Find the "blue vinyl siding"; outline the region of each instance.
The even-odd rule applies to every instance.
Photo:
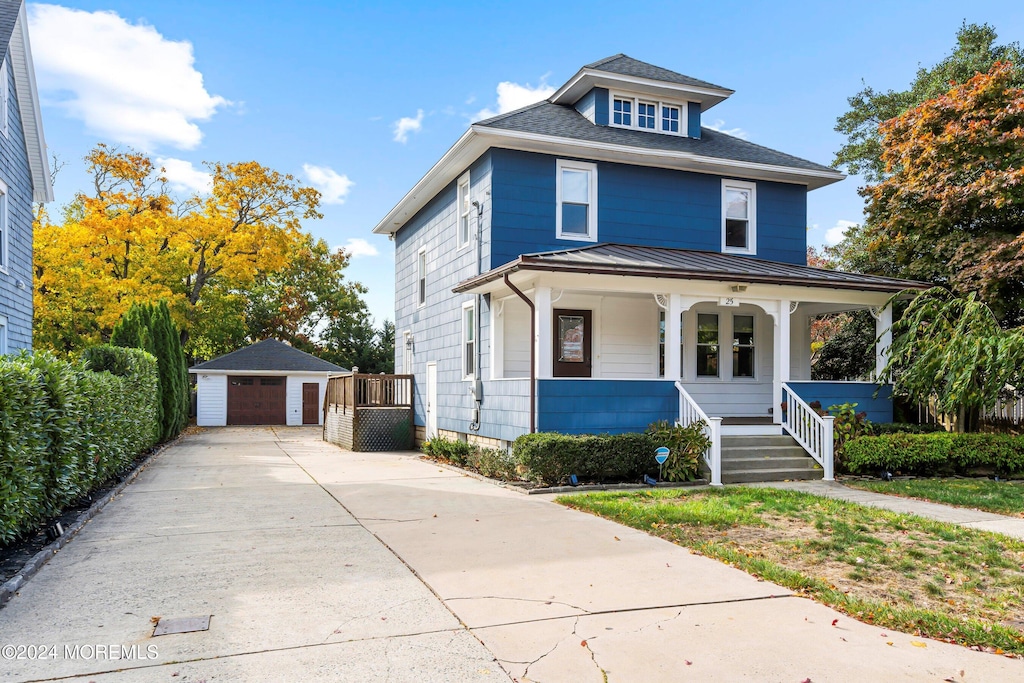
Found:
[[[701,107],[700,103],[693,102],[689,102],[687,109],[687,133],[690,138],[701,138]]]
[[[872,383],[858,382],[800,382],[792,381],[787,383],[805,402],[819,401],[825,410],[831,406],[846,403],[857,403],[857,412],[867,412],[867,419],[876,423],[893,422],[892,387],[888,384],[880,386]]]
[[[0,134],[0,178],[8,185],[7,258],[6,272],[0,271],[0,316],[7,317],[7,347],[9,352],[32,348],[33,272],[32,244],[33,240],[32,183],[11,63],[9,58],[6,63],[9,88],[9,129],[7,137]]]
[[[609,125],[609,91],[604,88],[595,88],[591,91],[594,95],[595,99],[595,119],[594,121],[596,125]]]
[[[643,431],[653,422],[660,420],[675,420],[678,416],[678,393],[672,380],[595,380],[547,379],[538,381],[538,431],[557,432],[572,434],[622,433]]]
[[[657,246],[715,251],[721,251],[721,176],[601,162],[598,166],[598,242]],[[517,258],[520,254],[580,247],[579,241],[555,239],[555,156],[507,150],[493,150],[492,264],[497,266]],[[806,187],[761,181],[757,183],[757,211],[758,257],[797,264],[806,264]]]

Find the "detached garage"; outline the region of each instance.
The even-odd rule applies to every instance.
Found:
[[[333,374],[344,373],[346,369],[318,358],[277,340],[268,339],[192,367],[188,371],[196,376],[197,394],[197,425],[203,426],[248,425],[320,425],[323,420],[323,402],[328,378]]]

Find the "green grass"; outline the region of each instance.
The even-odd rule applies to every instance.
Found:
[[[1005,515],[1024,516],[1024,481],[996,481],[985,479],[958,479],[934,478],[890,481],[844,480],[844,484],[851,487],[887,494],[920,499],[961,507],[974,508]]]
[[[719,489],[685,490],[662,489],[638,492],[585,494],[559,497],[557,502],[608,518],[661,537],[818,600],[863,621],[888,628],[965,645],[1024,655],[1024,633],[1020,621],[1024,612],[1024,543],[1007,537],[797,492],[745,487]]]

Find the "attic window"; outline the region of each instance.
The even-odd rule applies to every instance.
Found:
[[[682,117],[686,105],[682,103],[646,100],[639,97],[623,94],[613,94],[612,99],[612,110],[611,125],[615,127],[629,128],[674,135],[686,135]]]

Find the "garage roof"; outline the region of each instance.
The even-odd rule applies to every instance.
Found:
[[[284,371],[307,372],[349,372],[344,368],[304,352],[276,339],[267,339],[191,367],[191,371],[209,371],[213,370],[236,371]]]

